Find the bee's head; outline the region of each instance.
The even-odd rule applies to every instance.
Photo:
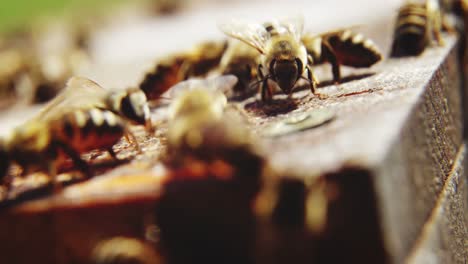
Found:
[[[272,75],[273,80],[274,80],[285,94],[290,94],[295,84],[300,77],[303,66],[300,59],[297,58],[293,60],[281,60],[273,59],[270,64],[270,72]]]
[[[153,130],[151,121],[150,112],[147,99],[143,91],[139,89],[129,89],[122,91],[116,92],[112,92],[108,98],[108,103],[113,111],[117,113],[130,122],[139,125],[144,125],[149,130]]]
[[[43,154],[50,145],[51,139],[51,135],[47,126],[47,125],[42,122],[37,121],[33,120],[35,121],[30,121],[14,129],[10,136],[5,143],[5,151],[7,152],[11,159],[17,160],[20,159],[35,159]]]

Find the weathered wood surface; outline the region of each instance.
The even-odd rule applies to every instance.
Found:
[[[355,75],[354,79],[339,85],[326,85],[318,89],[331,97],[321,101],[304,90],[294,94],[298,109],[275,115],[265,113],[259,102],[251,99],[243,103],[241,108],[248,118],[250,128],[261,139],[257,142],[274,172],[287,178],[309,183],[321,178],[338,191],[338,197],[327,202],[325,227],[320,232],[309,234],[304,224],[296,226],[294,232],[270,224],[258,232],[260,238],[273,236],[277,239],[264,244],[257,254],[257,262],[282,263],[303,257],[317,262],[400,263],[407,261],[411,263],[463,263],[467,261],[468,195],[466,175],[463,166],[466,154],[462,135],[461,74],[458,65],[457,37],[445,36],[446,46],[426,50],[419,58],[389,59],[368,70],[345,70],[343,76]],[[39,259],[45,263],[66,263],[85,260],[95,243],[104,238],[119,235],[144,237],[144,227],[150,219],[155,205],[163,193],[164,173],[156,164],[157,158],[164,149],[165,124],[161,124],[155,138],[141,136],[146,153],[132,162],[87,182],[65,188],[62,194],[23,204],[0,213],[0,241],[9,241],[2,244],[0,260],[21,263]],[[317,128],[281,137],[271,138],[265,135],[265,128],[288,117],[315,109],[328,109],[337,115],[333,121]],[[365,30],[386,52],[390,45],[392,12],[386,16],[372,21]],[[330,79],[329,68],[315,70],[323,81]],[[133,155],[132,149],[120,142],[121,157]],[[102,81],[119,82],[113,74],[102,73]],[[165,110],[158,110],[154,119],[159,119]]]

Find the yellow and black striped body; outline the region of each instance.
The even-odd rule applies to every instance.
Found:
[[[391,52],[391,57],[417,56],[423,52],[427,46],[429,46],[433,40],[436,40],[440,46],[443,43],[440,35],[442,24],[442,20],[438,2],[434,0],[428,0],[424,2],[409,2],[402,6],[399,11],[396,22],[392,47]]]
[[[87,110],[78,110],[66,112],[52,119],[48,122],[42,122],[34,119],[15,129],[11,138],[5,144],[6,155],[10,161],[17,164],[23,168],[23,173],[25,174],[36,171],[44,171],[49,173],[53,178],[57,171],[57,165],[61,163],[68,156],[80,170],[84,170],[88,174],[88,168],[86,163],[80,158],[80,154],[99,149],[109,150],[124,136],[125,128],[123,121],[116,115],[112,112],[95,108]]]
[[[319,65],[327,62],[332,64],[333,77],[335,81],[340,81],[340,71],[339,66],[342,65],[358,68],[365,68],[370,67],[382,59],[382,55],[381,53],[373,41],[359,33],[353,32],[348,29],[344,29],[317,35],[304,35],[302,40],[307,50],[307,54],[311,56],[313,65]]]
[[[153,71],[146,74],[139,86],[144,92],[150,101],[159,99],[159,97],[171,87],[180,82],[190,77],[203,76],[218,66],[227,46],[227,42],[223,41],[221,42],[208,42],[199,44],[191,51],[185,53],[169,56],[157,63]]]
[[[92,150],[101,149],[107,150],[117,143],[124,134],[125,130],[124,124],[121,118],[112,112],[107,110],[102,110],[97,108],[93,108],[88,110],[80,110],[74,111],[64,114],[64,116],[51,122],[50,127],[52,135],[54,135],[55,140],[66,143],[67,145],[79,154],[85,153]]]

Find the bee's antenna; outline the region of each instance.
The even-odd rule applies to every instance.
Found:
[[[249,85],[249,89],[252,89],[256,87],[254,86],[257,86],[266,79],[272,78],[271,77],[271,75],[269,75],[265,76],[263,79],[257,80],[258,81],[252,83]]]

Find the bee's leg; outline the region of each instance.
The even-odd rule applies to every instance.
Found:
[[[263,68],[262,64],[259,64],[257,68],[257,76],[259,81],[264,80],[265,77],[263,73]]]
[[[266,78],[262,81],[261,90],[261,98],[263,102],[271,102],[272,98],[272,92],[268,84],[268,79],[270,78]]]
[[[137,151],[139,155],[140,153],[141,155],[142,151],[138,142],[136,139],[135,135],[129,130],[127,129],[125,132],[125,136],[127,140],[130,144],[131,141],[134,145],[135,147],[136,152]]]
[[[264,76],[263,72],[263,68],[262,64],[259,64],[257,69],[259,82],[261,82],[260,90],[261,92],[261,99],[263,102],[267,102],[271,101],[272,97],[272,92],[268,84],[268,81],[269,77]]]
[[[92,176],[91,170],[87,162],[82,159],[79,153],[75,151],[75,150],[65,143],[61,142],[57,142],[58,147],[63,150],[65,154],[71,158],[74,163],[79,169],[81,171],[85,174],[88,178]]]
[[[117,155],[113,149],[112,147],[109,147],[107,150],[110,155],[114,160],[118,160]]]
[[[336,55],[333,50],[331,46],[327,41],[323,41],[322,44],[322,51],[325,56],[330,63],[332,67],[333,80],[335,83],[339,83],[341,81],[340,66]]]
[[[307,77],[307,81],[309,82],[311,91],[314,95],[317,94],[317,90],[316,92],[317,87],[317,83],[315,77],[312,72],[310,68],[311,67],[307,65],[306,67]]]

